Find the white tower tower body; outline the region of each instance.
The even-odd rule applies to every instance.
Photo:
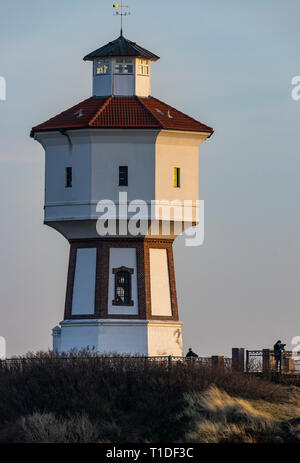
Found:
[[[172,245],[184,220],[174,207],[167,209],[161,206],[160,201],[191,201],[191,212],[183,227],[189,227],[197,224],[198,176],[198,150],[201,143],[213,134],[213,129],[191,118],[165,103],[151,97],[151,63],[160,58],[122,36],[83,58],[93,62],[93,96],[32,129],[32,135],[44,148],[46,157],[45,188],[45,223],[60,232],[71,244],[64,319],[53,331],[53,347],[60,352],[90,347],[100,353],[109,353],[151,355],[182,355],[182,323],[179,321]],[[140,219],[133,231],[128,225],[134,217]],[[105,235],[98,232],[108,226],[111,231]]]

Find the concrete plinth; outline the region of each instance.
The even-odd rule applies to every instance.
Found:
[[[66,320],[60,323],[61,329],[60,334],[56,326],[53,331],[53,348],[59,352],[68,352],[74,348],[78,350],[85,349],[102,354],[109,354],[151,356],[183,356],[181,328],[182,330],[182,322],[164,321],[132,320],[116,319],[87,319],[85,320]]]

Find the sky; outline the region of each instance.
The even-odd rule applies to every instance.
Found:
[[[200,197],[205,203],[205,241],[201,247],[187,248],[181,236],[175,241],[174,251],[180,319],[184,322],[183,335],[184,349],[191,347],[200,355],[230,355],[231,347],[268,348],[281,338],[290,349],[293,336],[300,336],[300,218],[299,214],[300,178],[299,120],[300,102],[291,99],[292,78],[300,74],[299,54],[300,36],[299,24],[300,4],[298,0],[182,0],[131,0],[131,14],[125,21],[124,36],[162,57],[152,68],[152,95],[216,129],[214,135],[199,147],[200,168],[199,179]],[[91,96],[92,78],[91,64],[82,60],[85,55],[119,36],[119,19],[113,16],[112,1],[106,0],[0,0],[0,76],[5,77],[7,88],[6,101],[0,101],[0,335],[6,337],[8,357],[51,347],[51,330],[63,317],[69,245],[61,235],[43,224],[44,178],[44,154],[42,146],[29,137],[31,127]]]

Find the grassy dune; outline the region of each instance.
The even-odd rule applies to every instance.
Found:
[[[69,358],[65,360],[55,357],[50,352],[37,354],[11,364],[0,362],[0,442],[25,442],[48,443],[99,442],[124,443],[145,442],[154,443],[275,442],[300,442],[300,380],[293,378],[261,378],[233,372],[228,369],[215,369],[193,361],[173,363],[171,367],[164,361],[155,362],[142,359],[108,358],[92,356],[85,353],[85,358]]]

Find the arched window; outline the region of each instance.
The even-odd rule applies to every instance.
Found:
[[[113,305],[133,306],[134,304],[131,298],[132,296],[132,283],[131,281],[134,270],[126,267],[121,267],[119,268],[113,269],[113,273],[115,276],[115,298],[112,302]]]

